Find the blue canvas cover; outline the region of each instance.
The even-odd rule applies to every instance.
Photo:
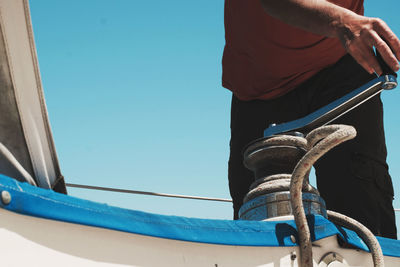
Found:
[[[7,191],[11,194],[12,200],[8,205],[0,202],[2,208],[21,214],[55,220],[85,225],[150,236],[184,241],[241,246],[295,246],[290,237],[291,235],[298,236],[294,221],[283,221],[271,222],[220,220],[203,219],[161,215],[132,210],[124,209],[60,194],[50,190],[34,187],[26,183],[22,183],[0,174],[0,191]],[[352,231],[337,226],[321,216],[310,216],[308,219],[313,240],[319,240],[335,234],[345,242],[368,252],[368,249],[361,239]],[[384,255],[389,256],[400,257],[400,241],[378,237]]]

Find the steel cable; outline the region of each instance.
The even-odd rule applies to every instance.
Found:
[[[172,194],[160,193],[144,191],[133,190],[125,189],[114,188],[95,186],[78,184],[66,183],[67,188],[68,187],[94,190],[105,191],[123,193],[133,194],[144,195],[161,197],[176,198],[186,199],[201,200],[213,201],[222,202],[232,202],[232,200],[230,199],[216,198],[197,196],[182,195]]]

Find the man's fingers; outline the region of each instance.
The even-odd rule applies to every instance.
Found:
[[[339,36],[345,48],[353,57],[367,72],[371,73],[375,72],[380,76],[382,73],[382,67],[378,61],[373,49],[375,47],[377,52],[381,55],[383,61],[395,72],[399,71],[400,67],[399,61],[400,57],[400,41],[387,25],[385,22],[380,19],[374,18],[361,17],[362,19],[355,21],[352,29],[355,30],[349,35],[343,34],[343,36]]]
[[[369,72],[372,74],[374,71],[379,77],[383,72],[382,68],[377,59],[373,50],[373,49],[366,47],[366,49],[364,53],[362,54],[365,62],[368,64],[369,68],[372,69],[372,72]]]
[[[382,67],[379,63],[375,54],[373,50],[374,49],[368,49],[369,52],[363,55],[366,57],[366,61],[367,61],[369,65],[378,76],[382,75],[383,72]]]
[[[387,43],[398,60],[400,60],[400,41],[397,37],[391,30],[387,24],[383,21],[377,18],[374,24],[374,28],[378,35],[383,37],[383,38]]]
[[[381,55],[383,59],[391,69],[395,71],[395,72],[399,70],[400,66],[397,59],[389,46],[376,32],[371,32],[371,44],[378,50]]]
[[[358,46],[349,47],[348,51],[353,57],[368,73],[373,74],[374,72],[380,75],[382,74],[382,70],[375,56],[375,54],[372,49],[365,45],[361,44]]]

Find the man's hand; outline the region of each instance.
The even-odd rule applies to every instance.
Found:
[[[377,18],[370,18],[358,15],[353,13],[344,17],[342,21],[338,25],[334,25],[337,29],[337,36],[341,41],[345,48],[362,67],[370,73],[376,72],[378,75],[382,75],[382,70],[375,56],[373,49],[375,47],[389,67],[395,71],[395,72],[399,70],[400,66],[398,62],[400,58],[400,41],[387,25],[385,22]]]
[[[399,71],[400,47],[400,41],[387,25],[381,19],[375,18],[370,18],[359,15],[349,10],[324,0],[260,0],[266,12],[270,15],[283,21],[288,24],[298,27],[307,31],[326,36],[331,37],[339,38],[345,48],[362,67],[370,73],[376,72],[379,76],[383,73],[374,53],[373,46],[379,51],[387,65],[395,71]]]

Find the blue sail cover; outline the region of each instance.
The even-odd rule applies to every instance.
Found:
[[[0,174],[0,190],[10,192],[12,199],[7,206],[0,201],[1,208],[21,214],[37,217],[109,229],[143,235],[184,241],[241,246],[295,246],[290,237],[291,235],[298,236],[294,221],[282,221],[272,222],[219,220],[203,219],[161,215],[132,210],[124,209],[60,194],[50,190],[38,188],[12,179]],[[356,233],[335,225],[321,216],[310,216],[308,219],[313,240],[319,240],[336,234],[345,242],[363,250],[368,251],[366,246]],[[400,257],[400,241],[396,240],[378,237],[384,255],[389,256]]]

